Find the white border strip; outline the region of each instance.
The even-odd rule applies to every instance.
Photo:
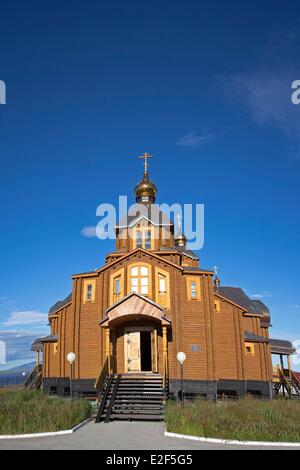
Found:
[[[196,436],[188,435],[173,433],[166,431],[163,434],[167,437],[177,438],[203,442],[219,444],[228,445],[256,446],[280,447],[300,447],[300,443],[278,442],[256,441],[248,441],[230,440],[211,438],[200,437]]]
[[[77,425],[73,428],[68,430],[53,432],[39,433],[31,434],[9,435],[0,435],[0,440],[19,439],[37,438],[42,437],[47,437],[60,436],[73,434],[75,432],[83,426],[92,420],[92,418],[90,418]]]

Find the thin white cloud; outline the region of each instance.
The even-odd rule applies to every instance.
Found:
[[[177,143],[178,146],[187,147],[195,147],[207,145],[211,143],[211,142],[214,138],[215,137],[213,133],[206,129],[202,129],[201,132],[190,132],[178,140]]]
[[[48,314],[37,311],[16,311],[11,313],[9,319],[5,321],[0,323],[1,327],[8,327],[17,326],[21,325],[46,324],[48,319]]]
[[[276,129],[286,136],[291,147],[290,157],[297,160],[300,156],[300,105],[293,104],[291,99],[293,91],[291,87],[294,80],[300,79],[299,74],[298,59],[300,50],[299,31],[296,27],[291,34],[282,35],[280,34],[274,35],[265,47],[258,62],[257,68],[228,76],[217,77],[217,81],[227,99],[233,104],[238,106],[246,112],[255,124],[261,127],[268,127]]]
[[[81,235],[87,238],[92,238],[97,237],[96,228],[96,226],[87,226],[81,229]]]
[[[272,296],[273,295],[269,292],[262,292],[264,293],[250,294],[250,297],[254,299],[258,299],[271,298]]]

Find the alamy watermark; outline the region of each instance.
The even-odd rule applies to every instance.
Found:
[[[161,204],[153,204],[149,205],[142,203],[133,204],[128,209],[128,200],[127,196],[119,196],[119,201],[118,208],[109,203],[100,204],[97,208],[96,215],[101,218],[96,227],[96,236],[101,240],[118,238],[122,240],[130,238],[135,240],[137,236],[137,226],[141,228],[152,226],[151,239],[167,240],[174,236],[179,236],[184,235],[187,240],[189,249],[199,250],[203,248],[204,244],[204,204],[185,204],[173,203],[171,206],[165,203]],[[174,219],[174,226],[171,220]]]
[[[293,345],[296,350],[295,355],[294,353],[291,357],[291,360],[294,365],[300,365],[300,340],[297,340],[293,342]]]
[[[5,365],[6,363],[6,343],[4,341],[0,340],[0,365]]]
[[[300,80],[296,80],[292,82],[291,88],[296,91],[294,91],[291,96],[291,100],[294,105],[299,105],[300,103]]]
[[[0,105],[5,105],[6,103],[6,85],[4,81],[2,80],[0,80]]]

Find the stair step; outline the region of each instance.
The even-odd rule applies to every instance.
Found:
[[[96,422],[108,420],[120,419],[125,420],[149,420],[162,421],[164,417],[164,393],[162,375],[155,375],[150,373],[148,374],[132,374],[114,375],[110,377],[109,383],[109,388],[102,392],[101,396],[105,398],[105,402],[100,403]]]
[[[156,405],[160,404],[162,401],[163,400],[159,400],[135,399],[126,399],[116,398],[114,403],[117,404],[130,404],[128,405],[135,404],[141,404]]]
[[[130,414],[113,414],[109,417],[113,420],[127,420],[131,421],[135,420],[146,421],[163,421],[163,415],[156,415],[134,414],[136,415]]]

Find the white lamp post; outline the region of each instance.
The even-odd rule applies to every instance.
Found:
[[[73,352],[69,352],[67,356],[67,359],[70,364],[71,371],[70,378],[70,395],[72,401],[73,399],[73,367],[76,357],[75,353]]]
[[[181,370],[181,405],[183,408],[184,404],[184,385],[183,366],[186,359],[186,355],[183,351],[177,353],[177,359],[180,364]]]

